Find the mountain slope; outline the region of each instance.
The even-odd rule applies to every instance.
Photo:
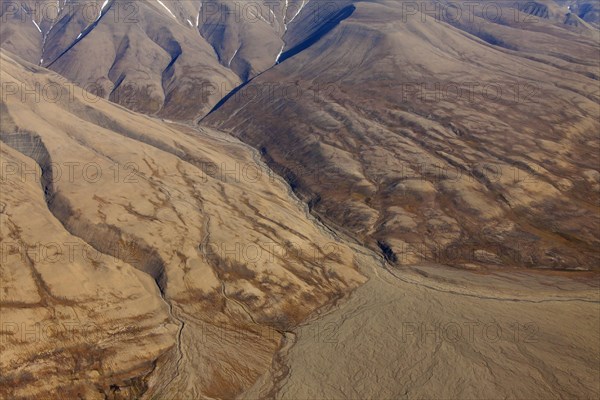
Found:
[[[529,31],[475,17],[471,23],[422,20],[418,13],[407,20],[391,1],[340,3],[340,10],[353,6],[355,10],[311,45],[251,81],[202,122],[228,131],[260,150],[272,166],[287,178],[320,217],[359,236],[395,263],[435,262],[468,268],[492,265],[565,269],[596,269],[598,265],[598,196],[600,191],[598,145],[598,42],[542,19]],[[462,29],[477,24],[482,32],[491,32],[487,42]],[[274,95],[265,89],[282,82],[290,82]],[[309,25],[300,36],[309,39],[312,31]]]
[[[198,131],[182,125],[168,125],[101,100],[89,102],[88,94],[76,89],[52,103],[21,95],[39,85],[72,89],[70,82],[44,69],[20,61],[2,52],[2,86],[18,89],[3,100],[1,135],[4,167],[20,160],[19,169],[3,168],[8,175],[2,182],[2,243],[5,250],[18,241],[23,248],[41,240],[44,249],[59,239],[63,253],[68,239],[98,252],[99,260],[75,260],[66,264],[25,259],[30,277],[17,275],[24,266],[17,252],[2,264],[3,276],[11,276],[1,299],[3,320],[60,324],[62,307],[73,307],[73,319],[90,322],[103,332],[111,332],[111,325],[130,326],[133,333],[101,341],[96,375],[84,377],[90,368],[75,364],[62,381],[39,379],[61,375],[60,369],[34,372],[40,366],[23,357],[33,348],[29,340],[21,341],[6,331],[1,368],[11,368],[14,384],[1,386],[7,395],[18,397],[34,393],[50,393],[55,390],[78,391],[75,378],[85,379],[86,393],[104,393],[139,382],[134,390],[143,390],[156,363],[160,375],[151,377],[150,391],[164,395],[191,387],[211,397],[229,397],[251,384],[267,368],[285,330],[291,329],[315,308],[342,295],[365,280],[354,268],[352,251],[314,221],[288,191],[288,187],[257,159],[256,153],[238,141],[210,129]],[[36,314],[23,314],[32,306],[20,300],[27,293],[45,292],[57,301],[36,302]],[[56,339],[43,337],[34,341],[40,352],[56,350]],[[25,170],[41,169],[42,179],[31,181]],[[134,339],[138,343],[124,354],[117,349]],[[75,358],[79,348],[67,347],[61,354]],[[90,337],[83,336],[81,346],[93,346]],[[21,378],[26,372],[37,376],[36,382]],[[115,351],[123,359],[117,363],[108,357]],[[27,219],[28,209],[44,219]],[[56,233],[42,234],[46,222]],[[19,191],[5,198],[14,185]]]
[[[598,385],[600,173],[597,7],[588,1],[483,2],[473,11],[452,19],[453,2],[275,0],[254,2],[226,1],[24,0],[1,8],[0,172],[0,392],[2,398],[292,398],[598,398]],[[38,6],[57,13],[42,18]]]
[[[198,1],[159,1],[133,2],[125,0],[91,0],[74,2],[69,0],[25,0],[5,4],[0,11],[3,24],[0,30],[0,46],[30,62],[50,68],[93,93],[136,111],[163,116],[172,120],[191,120],[203,116],[226,94],[240,84],[274,65],[284,45],[282,38],[306,2],[302,0],[261,1],[248,3],[223,0],[206,2]]]

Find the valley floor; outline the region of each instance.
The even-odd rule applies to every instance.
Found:
[[[391,270],[382,265],[375,255],[356,248],[362,271],[370,280],[351,294],[348,299],[321,312],[295,330],[293,342],[280,351],[270,374],[264,376],[242,398],[252,399],[272,396],[278,399],[388,399],[411,398],[480,399],[513,398],[597,398],[600,393],[600,341],[598,336],[600,320],[600,296],[597,279],[579,280],[536,272],[480,274],[435,266]]]

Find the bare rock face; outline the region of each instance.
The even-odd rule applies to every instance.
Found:
[[[90,102],[77,87],[48,71],[19,61],[2,53],[2,85],[17,90],[3,101],[2,140],[3,156],[2,207],[3,285],[2,306],[3,328],[3,367],[12,371],[2,389],[7,395],[20,397],[62,389],[69,393],[146,392],[162,397],[190,387],[209,396],[229,397],[249,386],[267,368],[285,330],[291,329],[315,308],[342,295],[365,280],[354,268],[352,252],[311,218],[282,181],[259,161],[256,153],[238,141],[212,130],[197,131],[182,125],[169,125],[131,112],[100,99]],[[73,91],[54,102],[21,96],[38,85]],[[30,342],[27,329],[41,325],[42,333]],[[44,356],[44,371],[34,358],[49,351],[57,356]],[[94,365],[79,365],[78,354],[83,354]],[[148,376],[159,365],[160,374]],[[73,331],[63,331],[74,321]],[[50,332],[43,331],[45,324],[50,324]]]
[[[361,238],[398,265],[431,262],[466,267],[472,264],[561,269],[597,269],[600,220],[597,213],[598,183],[594,178],[598,163],[598,105],[596,56],[598,49],[595,39],[557,22],[536,16],[535,23],[523,23],[531,17],[527,10],[511,7],[501,9],[503,17],[494,22],[482,9],[460,19],[447,17],[448,10],[432,16],[419,9],[395,7],[395,1],[357,2],[341,1],[316,30],[313,19],[301,16],[286,38],[291,47],[283,53],[282,62],[250,82],[202,122],[228,131],[260,150],[276,171],[282,174],[322,218]]]

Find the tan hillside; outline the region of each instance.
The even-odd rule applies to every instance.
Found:
[[[2,366],[14,372],[14,385],[3,386],[4,395],[17,396],[63,390],[76,390],[75,378],[82,380],[87,392],[108,392],[111,385],[132,386],[151,371],[159,354],[162,378],[152,390],[191,386],[213,396],[235,393],[248,386],[268,365],[282,335],[277,332],[289,329],[320,305],[341,295],[365,280],[355,269],[352,252],[309,217],[284,183],[257,160],[253,150],[221,133],[166,124],[99,100],[91,104],[79,89],[53,103],[20,96],[37,84],[67,89],[67,80],[2,53],[2,84],[17,83],[18,93],[8,96],[3,104],[1,136],[6,177],[3,181],[2,244],[11,252],[3,267],[2,319],[11,322],[59,324],[64,320],[97,326],[99,331],[83,332],[75,347],[67,343],[43,376],[64,376],[63,380],[35,379],[35,383],[19,378],[24,373],[39,377],[38,365],[24,355],[56,352],[55,339],[43,336],[33,344],[9,333],[2,352]],[[67,263],[47,261],[54,253],[37,261],[28,257],[37,242],[53,251],[57,242],[64,253],[72,241],[98,253],[98,260],[78,257]],[[59,363],[64,358],[75,358],[88,347],[97,351],[95,367]],[[92,335],[105,336],[118,324],[125,332],[97,343]],[[133,340],[138,345],[124,353],[118,349]],[[122,359],[118,362],[109,358],[114,352]],[[112,369],[122,372],[124,377],[113,376]],[[173,382],[163,377],[173,373]],[[67,375],[58,372],[68,367]],[[14,162],[19,169],[13,173]]]

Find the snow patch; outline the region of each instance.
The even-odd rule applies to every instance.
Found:
[[[41,34],[42,32],[42,31],[40,27],[32,17],[32,21],[33,23],[36,27]]]
[[[76,41],[82,38],[85,32],[91,27],[98,23],[98,22],[102,17],[104,14],[108,4],[110,0],[105,0],[101,7],[99,14],[96,18],[95,21],[88,25],[84,30],[80,32],[76,39]]]
[[[171,11],[161,0],[157,0],[158,3],[167,10],[174,19],[178,19],[176,17]]]
[[[282,54],[285,47],[285,42],[282,46],[280,51],[276,58],[275,63],[276,64],[278,64],[280,58]]]
[[[237,54],[241,47],[236,50],[231,58],[228,63],[228,67],[230,67],[233,60]]]
[[[42,33],[42,31],[40,27],[36,21],[35,20],[33,15],[31,15],[31,18],[32,22],[40,33]],[[22,5],[21,6],[22,10],[28,15],[30,15],[29,11]]]
[[[285,0],[285,6],[284,10],[283,15],[284,31],[287,32],[287,13],[289,5],[289,4],[288,0]]]
[[[105,0],[100,10],[99,14],[98,19],[101,17],[103,12],[109,1],[110,0]]]
[[[294,20],[300,13],[303,9],[310,1],[311,0],[303,0],[301,5],[299,9],[297,11],[295,15],[290,19],[289,23],[292,23]]]

